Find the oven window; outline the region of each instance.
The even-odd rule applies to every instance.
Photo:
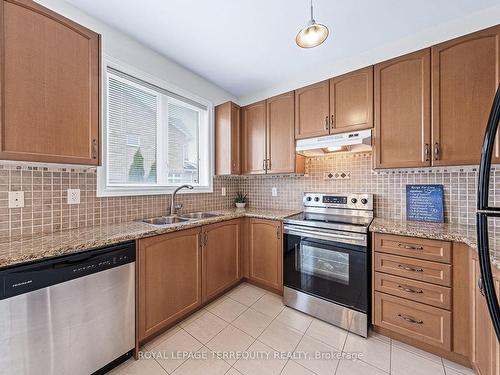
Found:
[[[295,261],[296,271],[324,279],[338,282],[347,285],[349,284],[349,254],[347,253],[324,249],[312,246],[306,243],[301,243],[297,252]]]

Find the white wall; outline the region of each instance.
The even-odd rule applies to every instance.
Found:
[[[243,97],[238,97],[238,104],[247,105],[283,93],[318,82],[368,66],[410,53],[461,36],[493,26],[500,24],[500,4],[471,14],[462,18],[430,28],[422,30],[418,33],[401,39],[395,42],[379,46],[375,49],[367,51],[353,58],[337,61],[329,67],[325,69],[315,66],[291,80]],[[451,7],[453,1],[449,1]]]
[[[229,100],[236,101],[236,98],[221,88],[154,51],[148,48],[126,35],[110,27],[101,21],[83,12],[70,4],[60,0],[36,0],[42,5],[80,24],[101,34],[102,36],[102,46],[103,54],[110,56],[147,73],[170,83],[175,86],[211,101],[215,105]]]

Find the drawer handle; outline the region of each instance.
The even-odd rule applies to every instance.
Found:
[[[423,247],[421,246],[408,245],[400,243],[399,242],[398,247],[405,249],[412,250],[423,250]]]
[[[398,314],[398,318],[399,317],[404,320],[410,323],[417,324],[422,324],[425,323],[421,320],[416,319],[410,316],[409,316],[402,314]]]
[[[413,289],[409,287],[400,285],[396,286],[401,290],[405,292],[411,293],[422,294],[423,292],[423,290],[419,289]]]
[[[416,268],[408,266],[405,266],[400,264],[399,263],[398,268],[402,269],[406,271],[417,272],[423,272],[424,270],[420,268]]]

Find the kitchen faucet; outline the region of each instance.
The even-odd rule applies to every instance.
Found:
[[[184,188],[193,189],[193,186],[185,184],[185,185],[180,186],[175,189],[172,194],[171,201],[170,210],[170,214],[171,216],[176,214],[176,209],[178,209],[182,208],[182,205],[176,206],[175,203],[175,197],[178,191]]]

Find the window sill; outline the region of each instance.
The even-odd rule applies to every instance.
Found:
[[[172,187],[159,187],[155,188],[151,187],[143,188],[133,188],[129,187],[121,188],[117,187],[109,188],[111,187],[103,188],[98,187],[96,194],[97,197],[110,197],[133,196],[160,195],[172,194],[177,187],[176,185]],[[213,186],[205,187],[195,187],[191,190],[192,189],[182,189],[176,194],[184,194],[207,193],[213,193]],[[182,184],[178,185],[181,186]]]

